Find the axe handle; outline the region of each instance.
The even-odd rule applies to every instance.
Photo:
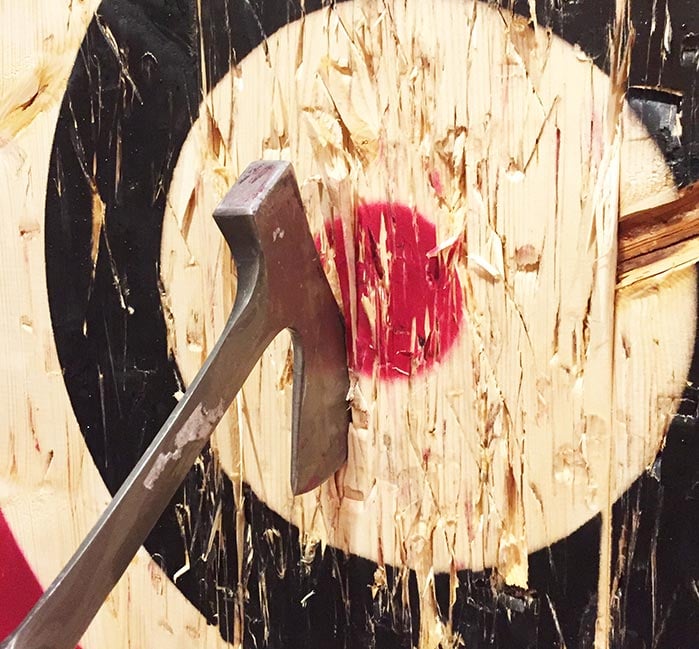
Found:
[[[261,354],[277,332],[270,328],[265,308],[265,300],[252,298],[240,309],[234,309],[223,333],[206,362],[183,397],[117,493],[106,510],[65,567],[16,630],[0,644],[0,649],[74,649],[102,604],[124,572],[180,485]]]

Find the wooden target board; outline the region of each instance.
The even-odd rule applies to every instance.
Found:
[[[0,637],[9,634],[70,557],[177,402],[218,338],[235,297],[235,266],[210,214],[248,163],[261,158],[293,162],[312,231],[345,321],[351,377],[349,460],[331,481],[296,498],[289,487],[292,350],[286,333],[273,341],[160,521],[83,638],[82,647],[139,645],[281,647],[693,647],[699,634],[695,359],[698,286],[691,241],[677,257],[617,272],[617,232],[628,215],[673,201],[699,174],[693,152],[699,139],[694,93],[698,55],[690,4],[572,8],[447,0],[384,2],[349,0],[333,4],[272,1],[18,3],[1,4],[0,151],[4,203],[0,330],[6,370],[0,379]]]

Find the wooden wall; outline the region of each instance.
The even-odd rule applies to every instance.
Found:
[[[695,193],[687,189],[698,177],[699,19],[691,1],[474,3],[460,0],[305,2],[274,0],[113,0],[76,2],[0,0],[0,268],[0,347],[6,370],[0,374],[0,638],[9,633],[69,558],[185,390],[222,329],[235,293],[235,267],[210,213],[250,160],[291,159],[328,276],[346,320],[352,382],[349,462],[332,480],[310,494],[294,498],[289,487],[290,347],[288,334],[276,338],[152,534],[84,637],[81,646],[438,647],[694,648],[699,631],[696,391],[697,239],[618,267],[618,234],[637,214],[676,200],[691,230],[697,221]]]

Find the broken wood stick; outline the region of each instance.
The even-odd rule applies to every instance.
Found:
[[[619,222],[618,239],[617,273],[619,286],[627,286],[639,280],[665,272],[671,269],[686,267],[699,261],[699,183],[695,183],[680,191],[678,199],[658,206],[640,210],[621,217]]]

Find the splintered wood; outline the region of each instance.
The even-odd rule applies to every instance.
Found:
[[[314,13],[274,34],[211,91],[181,153],[168,203],[162,246],[162,272],[171,348],[186,381],[192,379],[222,328],[234,290],[227,249],[210,216],[218,200],[249,161],[260,157],[292,160],[330,280],[348,322],[354,375],[348,464],[332,481],[309,495],[293,498],[288,482],[290,402],[288,335],[278,337],[253,373],[226,428],[219,429],[215,443],[228,472],[249,483],[262,500],[301,529],[303,543],[329,544],[378,562],[415,569],[421,596],[421,647],[450,646],[450,628],[438,615],[431,581],[435,572],[450,572],[455,591],[457,569],[494,567],[505,584],[528,587],[528,554],[567,535],[610,505],[655,458],[686,378],[695,333],[696,279],[693,266],[670,264],[616,286],[616,240],[619,217],[674,199],[676,192],[662,156],[623,101],[623,55],[610,79],[578,50],[543,29],[484,4],[409,2],[357,2]],[[445,312],[413,286],[395,284],[408,260],[401,219],[406,207],[416,238],[423,217],[433,225],[435,241],[417,262],[421,272],[449,279],[440,290],[452,292]],[[413,313],[402,352],[388,353],[400,319],[394,297],[402,290]],[[374,209],[380,216],[370,224],[364,215]]]
[[[243,645],[253,533],[281,548],[279,529],[252,530],[244,508],[246,483],[263,503],[300,529],[301,555],[308,565],[329,546],[376,562],[365,590],[377,601],[401,601],[408,619],[412,611],[410,569],[417,575],[420,649],[463,646],[451,609],[463,584],[457,571],[492,569],[492,582],[528,596],[530,554],[561,539],[602,514],[596,645],[608,646],[617,577],[611,570],[611,506],[655,459],[685,384],[696,333],[697,188],[679,196],[663,157],[624,100],[628,43],[625,0],[617,2],[617,30],[610,36],[611,75],[606,75],[577,47],[495,5],[465,0],[357,0],[318,10],[270,35],[212,88],[207,87],[206,31],[199,31],[204,103],[179,155],[167,198],[160,263],[162,305],[170,351],[187,387],[223,329],[235,297],[235,267],[211,212],[248,163],[258,158],[292,161],[327,274],[347,322],[351,370],[349,459],[333,480],[305,496],[293,497],[289,484],[292,355],[288,333],[281,334],[266,352],[214,437],[216,460],[234,482],[236,555],[224,569],[238,572],[231,637],[223,637],[176,587],[160,567],[171,559],[140,552],[82,640],[83,647]],[[77,52],[98,1],[7,0],[0,11],[0,178],[2,185],[0,316],[0,413],[0,523],[17,546],[37,591],[50,583],[88,532],[110,498],[74,415],[54,342],[45,277],[44,208],[52,138],[71,66],[85,64],[91,48]],[[109,202],[93,182],[86,221],[94,271]],[[137,103],[140,92],[125,67],[128,51],[102,15],[95,27],[119,65],[116,74]],[[265,642],[274,621],[262,582],[257,586]],[[449,612],[439,608],[434,586],[440,572],[449,574]],[[172,571],[174,583],[191,568],[187,546],[183,565]],[[197,512],[178,502],[178,516],[196,521]],[[105,124],[100,136],[121,142],[115,126]],[[185,29],[202,20],[202,2],[198,2]],[[61,215],[61,228],[86,215]],[[219,505],[209,545],[222,525]],[[96,156],[80,172],[95,176]]]
[[[627,286],[640,279],[664,273],[669,270],[694,265],[699,257],[699,184],[695,184],[681,191],[679,197],[671,202],[622,216],[619,225],[618,277],[620,286]]]

